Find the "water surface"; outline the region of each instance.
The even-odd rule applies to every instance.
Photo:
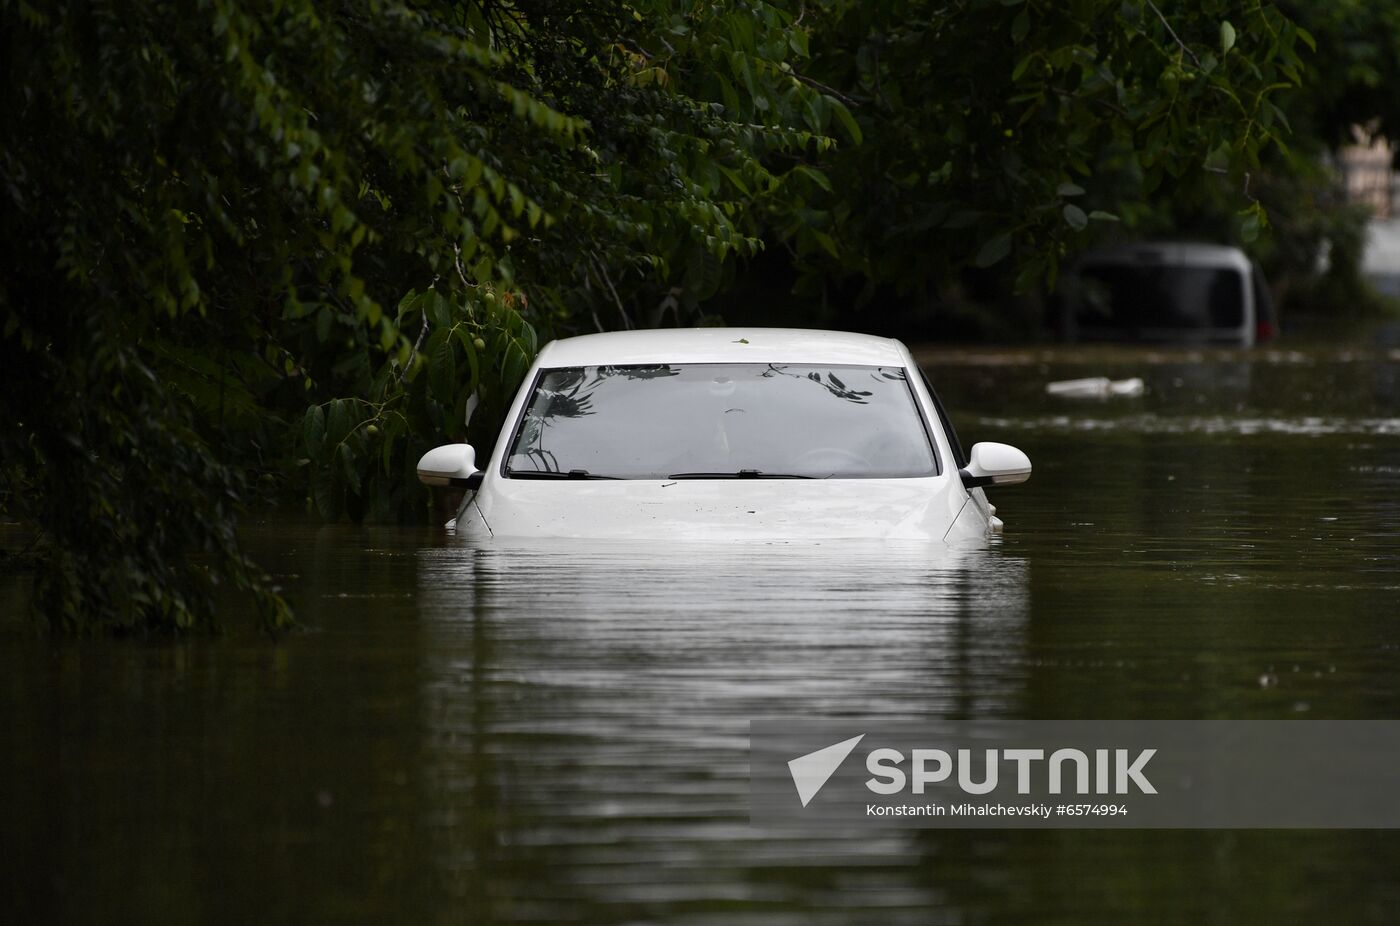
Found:
[[[245,542],[289,589],[309,630],[276,644],[236,631],[210,643],[37,640],[17,618],[14,582],[0,596],[0,838],[5,919],[12,922],[867,923],[1393,922],[1400,918],[1400,834],[1388,832],[811,831],[755,828],[747,822],[747,718],[765,715],[1078,718],[1388,718],[1400,715],[1400,360],[1387,347],[1331,347],[1241,352],[1086,351],[920,352],[965,442],[1004,440],[1026,449],[1036,466],[1031,482],[991,493],[1008,527],[997,543],[961,551],[845,544],[469,546],[434,529],[356,528],[277,519],[249,525]],[[1084,375],[1143,376],[1145,397],[1083,402],[1047,397],[1045,382]]]

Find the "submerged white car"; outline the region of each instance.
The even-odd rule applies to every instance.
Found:
[[[981,488],[1024,482],[1032,470],[1025,453],[1001,443],[979,443],[965,458],[945,412],[905,346],[896,340],[856,334],[808,330],[709,328],[594,334],[553,341],[540,352],[513,403],[494,453],[481,469],[470,444],[450,444],[427,452],[418,463],[419,479],[429,485],[469,489],[451,527],[471,539],[538,538],[740,540],[890,539],[947,541],[980,538],[1002,527]]]

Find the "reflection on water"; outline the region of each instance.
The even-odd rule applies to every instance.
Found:
[[[418,576],[423,614],[425,708],[432,737],[446,747],[434,772],[447,796],[478,790],[494,795],[493,860],[509,878],[533,870],[529,893],[485,914],[553,920],[647,919],[668,911],[718,910],[730,904],[777,907],[810,923],[826,908],[835,922],[888,879],[890,858],[919,850],[903,835],[849,840],[837,835],[764,833],[747,826],[747,718],[760,715],[874,713],[945,716],[1005,712],[1022,679],[1027,608],[1025,563],[990,551],[927,546],[697,545],[579,549],[565,545],[479,550],[455,544],[421,553]],[[448,830],[436,860],[446,881],[480,850],[481,832]],[[852,897],[809,892],[808,868],[847,866]],[[921,906],[931,899],[924,886],[906,885],[881,902]]]
[[[575,548],[559,544],[473,550],[462,542],[420,553],[418,576],[424,631],[446,653],[465,631],[490,634],[495,657],[490,668],[533,691],[559,696],[571,729],[585,731],[600,698],[614,703],[619,686],[627,691],[626,703],[611,706],[609,718],[623,710],[667,724],[685,723],[683,707],[703,702],[741,721],[753,712],[851,712],[853,698],[872,711],[929,712],[1004,710],[1006,690],[998,670],[1018,667],[1027,611],[1025,562],[993,551],[921,544],[688,544]],[[657,716],[657,710],[676,710],[676,716]]]
[[[747,824],[747,718],[781,714],[1065,718],[1363,718],[1400,716],[1400,446],[1396,359],[1371,351],[1156,358],[1122,352],[929,366],[966,443],[1007,438],[1029,452],[1037,471],[1027,485],[992,492],[1008,527],[1001,542],[965,549],[828,544],[473,547],[436,531],[273,522],[249,529],[245,541],[293,593],[310,630],[276,645],[235,633],[211,643],[43,642],[14,620],[15,585],[0,588],[0,850],[0,908],[12,922],[807,923],[947,923],[1298,922],[1389,923],[1400,919],[1400,834],[1386,832],[794,831]],[[1049,379],[1143,374],[1150,386],[1143,399],[1073,404],[1043,395]]]
[[[1013,432],[1020,431],[1120,431],[1143,435],[1168,434],[1239,435],[1274,434],[1313,436],[1338,434],[1393,437],[1400,436],[1400,418],[1357,418],[1310,416],[1292,417],[1266,417],[1135,414],[1122,414],[1112,417],[1096,417],[1091,409],[1087,414],[1062,414],[1012,418],[1001,416],[982,416],[973,420],[973,425],[981,430]]]

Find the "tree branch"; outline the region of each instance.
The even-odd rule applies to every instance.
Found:
[[[854,99],[844,93],[805,75],[793,69],[792,75],[802,82],[838,99],[848,107],[855,107],[859,105]]]
[[[422,310],[422,324],[418,337],[412,346],[409,357],[400,371],[398,377],[398,383],[401,387],[410,368],[411,368],[429,328],[429,323],[427,317],[426,310]]]
[[[590,256],[598,270],[601,278],[611,293],[618,309],[625,328],[630,330],[634,327],[628,314],[608,274],[605,266],[595,251],[591,252]]]
[[[1199,70],[1202,66],[1200,60],[1192,50],[1179,38],[1166,18],[1161,11],[1152,0],[1147,0],[1147,4],[1158,17],[1171,37],[1176,43],[1191,59]]]

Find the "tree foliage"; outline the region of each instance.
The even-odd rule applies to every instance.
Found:
[[[1140,205],[1124,212],[1126,233],[1138,236],[1187,236],[1242,244],[1263,267],[1283,317],[1304,311],[1331,316],[1379,312],[1385,304],[1365,279],[1362,270],[1370,209],[1351,200],[1333,159],[1338,147],[1356,142],[1357,133],[1394,139],[1400,117],[1395,95],[1388,89],[1400,75],[1400,15],[1392,6],[1345,1],[1325,4],[1280,3],[1280,8],[1294,25],[1277,31],[1280,38],[1291,42],[1300,60],[1284,74],[1292,85],[1270,94],[1273,105],[1260,114],[1270,132],[1286,131],[1286,144],[1266,146],[1243,178],[1207,171],[1158,188]],[[1252,208],[1240,214],[1240,192],[1247,196]],[[1241,31],[1237,47],[1247,39]]]
[[[1332,148],[1353,142],[1353,130],[1358,127],[1393,141],[1400,141],[1400,101],[1393,89],[1400,80],[1400,9],[1393,4],[1343,0],[1312,5],[1288,0],[1280,4],[1286,14],[1312,37],[1316,52],[1306,58],[1306,76],[1300,89],[1290,94],[1287,110],[1298,134]]]
[[[803,48],[791,35],[792,15],[766,3],[685,7],[674,3],[420,2],[153,3],[115,0],[37,5],[5,0],[0,7],[6,66],[0,159],[6,205],[0,223],[8,253],[0,305],[4,326],[0,381],[11,426],[1,438],[4,512],[42,529],[49,554],[36,605],[55,625],[187,627],[207,619],[214,582],[256,590],[271,626],[286,623],[287,609],[237,549],[233,519],[249,498],[246,474],[303,487],[325,515],[404,512],[422,504],[407,471],[423,443],[469,435],[468,406],[500,407],[543,333],[574,317],[632,325],[639,305],[685,312],[716,287],[724,258],[758,247],[758,200],[780,196],[790,170],[827,145],[832,106],[782,70]],[[766,163],[777,152],[789,158],[781,170]]]
[[[872,0],[828,7],[812,65],[815,77],[845,90],[866,142],[835,153],[829,170],[833,189],[804,219],[826,229],[845,275],[864,284],[867,297],[884,285],[908,298],[929,298],[961,268],[1012,265],[1022,288],[1053,279],[1062,257],[1091,240],[1104,225],[1151,210],[1162,192],[1201,189],[1190,184],[1215,173],[1232,178],[1232,189],[1223,190],[1244,222],[1256,227],[1266,216],[1249,194],[1245,177],[1287,133],[1277,96],[1300,80],[1300,54],[1311,40],[1270,5],[1208,0],[1159,7],[1150,0],[962,0],[950,3],[915,0]],[[832,282],[827,256],[815,254],[806,266],[809,289]]]

